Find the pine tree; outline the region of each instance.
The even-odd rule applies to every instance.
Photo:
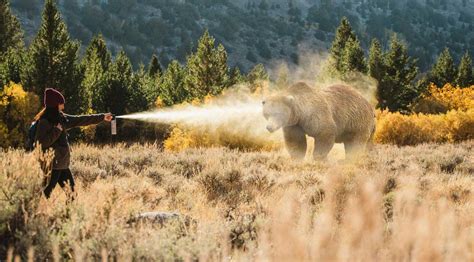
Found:
[[[107,107],[108,111],[112,112],[118,115],[121,115],[129,112],[128,108],[129,100],[129,87],[131,86],[133,74],[132,67],[129,59],[122,49],[118,54],[113,64],[112,64],[108,74],[109,87],[106,94],[104,103]]]
[[[103,71],[107,71],[112,63],[111,55],[106,45],[105,39],[104,39],[102,34],[99,34],[93,38],[90,43],[86,50],[85,57],[87,62],[87,58],[92,56],[92,53],[96,55],[100,62],[101,67]]]
[[[185,73],[185,69],[181,66],[177,60],[173,60],[168,66],[167,70],[164,72],[160,88],[160,93],[159,97],[162,99],[166,106],[169,106],[174,104],[178,104],[188,100],[189,95],[187,91],[184,86]]]
[[[29,63],[25,78],[25,86],[42,97],[45,88],[53,87],[63,92],[67,103],[67,111],[72,114],[81,112],[82,96],[80,86],[82,79],[82,71],[80,67],[77,63],[79,44],[70,40],[67,28],[61,17],[54,0],[46,0],[42,16],[42,22],[39,31],[30,48]]]
[[[162,74],[152,78],[147,73],[142,76],[140,80],[142,84],[142,88],[144,92],[147,104],[148,109],[152,109],[156,108],[156,103],[160,93],[160,88],[162,81],[164,71]]]
[[[390,48],[384,56],[384,65],[383,67],[385,72],[379,82],[377,91],[378,95],[379,108],[387,108],[391,111],[395,111],[406,110],[410,104],[419,95],[420,91],[415,88],[413,82],[418,72],[418,68],[416,66],[416,61],[409,57],[406,46],[402,44],[395,34],[390,41]]]
[[[19,22],[17,18],[12,14],[10,9],[9,0],[0,0],[0,60],[8,50],[8,49],[12,48],[16,49],[24,47],[23,40],[23,33]]]
[[[302,13],[300,9],[296,6],[292,0],[290,0],[288,3],[288,15],[290,18],[290,20],[291,22],[300,23],[302,22]]]
[[[474,85],[474,78],[472,64],[472,60],[468,52],[466,52],[463,56],[460,62],[457,76],[456,80],[456,84],[461,87],[468,87],[472,85]]]
[[[18,20],[11,12],[8,0],[0,0],[0,91],[11,81],[18,83],[21,81],[21,72],[24,62],[24,52],[23,33]]]
[[[227,86],[231,87],[237,84],[239,84],[245,81],[244,77],[241,73],[240,69],[237,65],[230,70],[229,79],[229,83]]]
[[[453,59],[448,48],[445,48],[443,52],[439,56],[437,61],[430,71],[428,79],[431,82],[435,84],[439,87],[441,87],[448,83],[453,83],[456,79],[457,74]]]
[[[360,45],[360,43],[358,39],[349,38],[346,42],[342,59],[341,64],[341,68],[340,72],[344,75],[349,73],[358,72],[365,73],[367,70],[367,66],[365,61],[364,52]]]
[[[253,67],[247,75],[247,80],[249,83],[251,92],[254,92],[262,89],[263,87],[263,83],[269,80],[269,76],[264,67],[263,64],[257,64],[257,65]]]
[[[368,68],[368,72],[369,76],[375,79],[379,82],[381,81],[384,75],[384,71],[383,54],[381,46],[378,40],[377,39],[373,39],[371,43],[371,46],[369,52]]]
[[[275,82],[275,86],[278,88],[282,89],[288,87],[289,83],[289,70],[287,65],[286,64],[282,64],[277,70],[277,74]]]
[[[345,48],[346,50],[346,44],[349,40],[354,41],[358,40],[347,18],[343,17],[339,26],[337,29],[335,38],[333,42],[330,50],[330,54],[334,64],[334,69],[338,72],[344,72],[344,54],[346,53]]]
[[[148,69],[148,75],[153,78],[162,74],[162,69],[157,56],[158,55],[154,54],[153,55],[149,64]]]
[[[150,82],[150,78],[145,70],[144,64],[140,65],[140,66],[138,71],[133,74],[130,85],[128,89],[128,108],[129,112],[139,112],[147,110],[148,104],[146,92],[147,86]]]
[[[107,73],[112,62],[110,53],[107,48],[105,41],[100,34],[92,39],[86,50],[86,53],[82,63],[84,70],[84,77],[82,83],[82,87],[84,91],[84,99],[87,99],[87,103],[85,103],[84,111],[91,109],[96,112],[105,112],[107,108],[105,104],[109,82],[108,83]]]
[[[209,94],[216,95],[220,93],[223,89],[227,87],[229,77],[228,75],[229,69],[227,63],[227,54],[223,46],[220,43],[216,49],[215,44],[215,39],[211,37],[207,29],[204,34],[200,39],[198,43],[197,51],[188,58],[186,71],[185,86],[191,96],[191,99],[196,98],[200,99]]]

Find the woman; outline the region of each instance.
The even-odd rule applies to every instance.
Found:
[[[54,153],[53,161],[49,165],[45,160],[41,161],[41,165],[45,174],[51,173],[49,181],[45,180],[46,187],[44,191],[46,198],[50,197],[51,193],[57,184],[64,188],[67,182],[69,182],[71,192],[74,192],[74,180],[71,172],[69,168],[70,162],[70,151],[67,130],[76,127],[97,124],[103,121],[111,122],[113,115],[109,113],[105,114],[85,115],[78,116],[68,115],[63,113],[65,102],[64,96],[58,91],[49,87],[44,94],[44,109],[35,117],[35,121],[38,121],[36,131],[35,140],[41,147],[44,152],[51,148]]]

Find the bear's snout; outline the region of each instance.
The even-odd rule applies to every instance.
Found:
[[[275,128],[270,124],[269,123],[266,127],[267,130],[271,133],[273,133],[275,130]]]

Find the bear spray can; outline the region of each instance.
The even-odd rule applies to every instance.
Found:
[[[116,116],[114,115],[112,115],[111,126],[111,133],[112,135],[116,135],[117,133],[117,127]]]

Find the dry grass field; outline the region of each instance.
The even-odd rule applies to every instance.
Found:
[[[81,144],[73,147],[72,170],[76,177],[77,195],[75,202],[68,204],[66,195],[58,186],[49,200],[41,196],[42,173],[34,157],[19,150],[0,151],[0,213],[1,259],[18,257],[31,260],[97,260],[106,258],[121,261],[140,260],[157,261],[368,261],[474,261],[474,140],[457,144],[426,144],[413,147],[403,147],[376,145],[370,153],[356,162],[348,163],[341,161],[341,150],[337,148],[333,151],[328,162],[292,162],[284,151],[256,152],[245,152],[223,148],[190,149],[179,152],[166,152],[154,145],[114,145],[99,147]],[[180,219],[164,223],[130,222],[137,214],[149,211],[168,211],[180,213]]]

